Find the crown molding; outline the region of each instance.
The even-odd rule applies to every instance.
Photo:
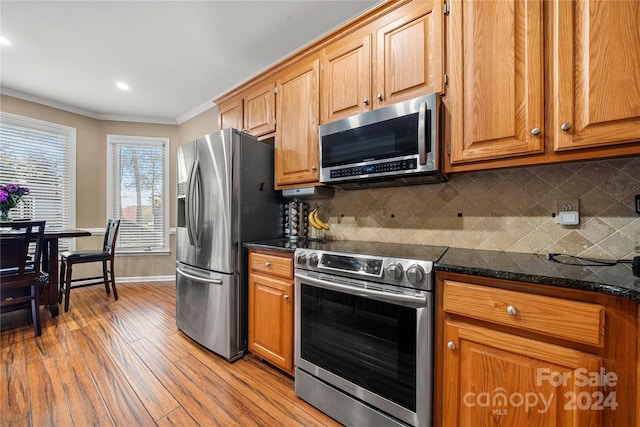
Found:
[[[206,110],[205,106],[210,108],[215,105],[210,101],[193,110],[196,113],[191,116],[188,116],[191,112],[180,117],[187,117],[181,120],[140,116],[124,116],[118,115],[102,114],[55,101],[45,98],[0,86],[0,94],[6,95],[27,101],[47,106],[61,110],[103,121],[115,121],[144,123],[173,125],[177,125],[197,114]]]

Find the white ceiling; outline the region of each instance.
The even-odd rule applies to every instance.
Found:
[[[276,1],[19,1],[0,0],[0,34],[11,42],[10,46],[2,45],[0,53],[0,91],[5,94],[61,108],[101,119],[165,123],[179,123],[212,106],[212,100],[283,58],[380,2],[365,0],[322,1],[314,0]],[[130,90],[123,92],[115,87],[117,80],[130,84]]]

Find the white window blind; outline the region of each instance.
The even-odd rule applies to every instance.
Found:
[[[168,215],[169,211],[168,190],[168,152],[169,142],[168,138],[158,138],[108,135],[108,204],[108,217],[121,220],[117,243],[118,252],[165,252],[169,250],[169,238]]]
[[[75,189],[73,179],[75,172],[75,147],[76,129],[65,126],[6,113],[0,113],[0,184],[17,183],[28,187],[30,191],[11,212],[13,219],[24,219],[45,220],[47,228],[71,228],[75,226],[73,213]],[[60,241],[60,250],[66,250],[70,242]]]

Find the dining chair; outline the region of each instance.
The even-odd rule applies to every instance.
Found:
[[[36,336],[40,336],[42,331],[40,317],[40,287],[48,283],[49,275],[41,270],[41,256],[44,245],[44,237],[45,221],[11,221],[9,222],[0,222],[0,312],[4,312],[17,309],[30,303],[34,330]]]
[[[116,242],[120,224],[120,220],[109,219],[107,223],[102,250],[65,251],[60,254],[61,257],[59,303],[62,303],[63,295],[65,300],[64,311],[67,312],[69,308],[70,289],[75,288],[100,284],[104,283],[107,295],[110,295],[110,283],[116,301],[118,298],[115,281],[114,264]],[[72,274],[73,266],[77,264],[95,263],[102,262],[102,276],[79,278],[72,279]],[[75,282],[83,282],[82,284],[71,286]]]

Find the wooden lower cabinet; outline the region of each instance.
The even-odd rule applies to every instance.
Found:
[[[630,300],[590,292],[562,289],[548,286],[457,274],[437,272],[436,316],[434,426],[539,426],[543,427],[564,426],[636,426],[637,387],[640,382],[637,365],[638,305]]]
[[[294,374],[294,355],[293,351],[294,335],[294,289],[292,259],[292,254],[284,254],[265,252],[256,252],[252,249],[249,253],[249,292],[248,297],[249,303],[248,348],[253,354],[292,375]]]
[[[600,426],[603,411],[590,409],[598,403],[596,397],[603,391],[595,386],[583,384],[582,375],[600,372],[603,362],[602,357],[572,349],[468,324],[446,321],[444,334],[448,349],[444,352],[445,402],[442,426],[498,425],[503,426]]]

